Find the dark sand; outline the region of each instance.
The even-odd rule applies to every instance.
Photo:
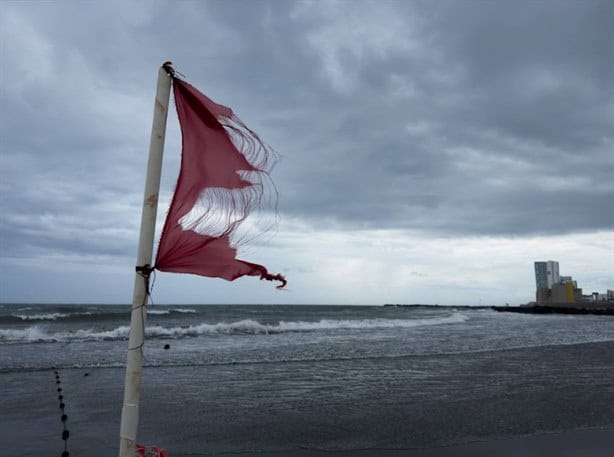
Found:
[[[234,420],[207,423],[207,411],[183,406],[194,393],[185,385],[174,395],[174,382],[197,369],[150,368],[146,370],[139,441],[167,448],[171,457],[219,455],[322,457],[327,456],[353,456],[472,457],[487,456],[516,457],[547,456],[610,457],[614,455],[614,427],[610,423],[583,429],[551,432],[536,430],[530,434],[499,436],[470,436],[465,428],[450,431],[454,444],[447,446],[403,446],[402,434],[413,434],[419,444],[422,431],[405,425],[403,420],[412,425],[412,418],[392,417],[383,423],[376,410],[371,418],[338,418],[328,415],[317,424],[301,421],[301,410],[280,418],[253,417],[238,417]],[[0,401],[0,455],[8,457],[35,456],[60,456],[64,448],[54,373],[50,370],[18,373],[0,373],[2,397]],[[85,370],[73,369],[60,371],[70,437],[68,441],[70,456],[106,457],[116,455],[124,371],[118,368]],[[465,414],[468,424],[475,420],[474,415],[481,405],[451,404],[447,412],[433,404],[432,418],[427,410],[420,413],[426,415],[425,422],[432,421],[431,426],[445,427],[445,414],[453,415],[456,421]],[[361,448],[361,438],[354,435],[369,432],[353,429],[358,423],[370,421],[374,435],[395,436],[401,444],[398,449]],[[328,434],[353,436],[356,446],[348,445],[349,450],[319,448],[316,444],[320,439],[324,444]],[[503,414],[512,406],[514,400],[509,398],[507,403],[488,407],[494,408],[493,417]],[[595,413],[596,417],[604,414],[614,405],[604,403]],[[213,407],[201,406],[211,412]],[[297,443],[312,443],[306,447]]]

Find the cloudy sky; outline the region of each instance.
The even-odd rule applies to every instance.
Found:
[[[280,193],[278,231],[242,253],[241,257],[285,274],[290,282],[283,293],[253,277],[234,282],[158,272],[153,297],[156,303],[406,303],[483,304],[522,303],[534,298],[534,260],[559,260],[562,274],[572,275],[587,292],[614,287],[614,3],[609,1],[436,1],[385,1],[37,2],[0,1],[0,243],[0,301],[9,302],[128,303],[131,298],[149,134],[158,66],[168,59],[192,83],[215,100],[229,106],[283,156],[272,174]],[[158,225],[166,214],[179,163],[180,137],[173,107],[169,116]]]

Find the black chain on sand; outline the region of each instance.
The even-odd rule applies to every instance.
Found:
[[[61,420],[63,428],[62,435],[62,439],[64,442],[64,450],[61,455],[61,457],[69,457],[68,446],[69,431],[66,425],[67,419],[67,415],[65,411],[65,407],[63,391],[58,370],[54,366],[53,371],[55,376],[57,388],[59,407],[61,411]]]

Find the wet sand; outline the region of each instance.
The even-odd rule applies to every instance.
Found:
[[[362,448],[360,438],[355,436],[356,444],[355,448],[335,449],[292,445],[293,436],[296,443],[317,441],[316,433],[327,434],[324,429],[296,427],[302,422],[267,429],[270,436],[263,441],[275,442],[279,433],[277,445],[267,448],[257,447],[258,437],[246,438],[246,443],[234,442],[232,447],[216,441],[215,435],[226,433],[231,437],[250,437],[250,428],[238,431],[249,418],[235,422],[208,424],[199,417],[186,418],[184,414],[195,414],[195,408],[182,408],[183,401],[191,395],[189,391],[174,395],[177,368],[153,369],[146,369],[145,390],[141,413],[142,419],[138,441],[167,448],[171,457],[238,455],[260,457],[282,457],[286,456],[309,457],[337,456],[342,457],[408,456],[413,457],[478,457],[482,456],[519,457],[546,456],[569,457],[609,457],[614,455],[614,425],[608,424],[582,429],[551,432],[544,431],[517,436],[498,437],[494,436],[478,437],[456,435],[454,444],[446,446],[419,446],[408,448]],[[0,383],[2,387],[0,443],[2,454],[8,457],[60,456],[64,448],[54,373],[50,370],[19,373],[0,373]],[[67,427],[70,431],[68,447],[71,456],[106,457],[117,453],[119,419],[123,381],[123,369],[74,369],[59,371],[68,418]],[[375,412],[373,417],[364,419],[384,428],[399,428],[397,434],[403,432],[420,434],[420,430],[409,429],[402,424],[380,423]],[[448,413],[457,416],[467,414],[466,421],[474,421],[471,410],[450,409]],[[338,428],[329,432],[356,435],[356,430]],[[271,424],[255,423],[253,431],[266,430]],[[344,418],[340,427],[353,423]],[[333,425],[337,422],[334,417],[328,417]],[[433,415],[442,414],[434,408]],[[386,434],[374,429],[373,433]],[[173,405],[175,396],[179,402]]]

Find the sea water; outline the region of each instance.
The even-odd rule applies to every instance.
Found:
[[[443,307],[207,305],[155,306],[147,310],[140,439],[175,450],[172,455],[299,449],[334,450],[428,447],[474,440],[614,424],[614,318],[610,316],[528,315],[481,309]],[[103,455],[116,446],[130,316],[129,305],[18,305],[0,304],[0,377],[4,392],[3,422],[24,423],[12,434],[39,437],[28,444],[38,450],[58,441],[46,428],[56,426],[44,416],[58,415],[46,405],[55,400],[52,367],[62,375],[68,409],[73,408],[71,441],[73,449],[89,449],[89,455]],[[4,437],[4,449],[11,449],[11,455],[27,455],[31,450]],[[38,407],[23,411],[25,401],[37,403]]]

